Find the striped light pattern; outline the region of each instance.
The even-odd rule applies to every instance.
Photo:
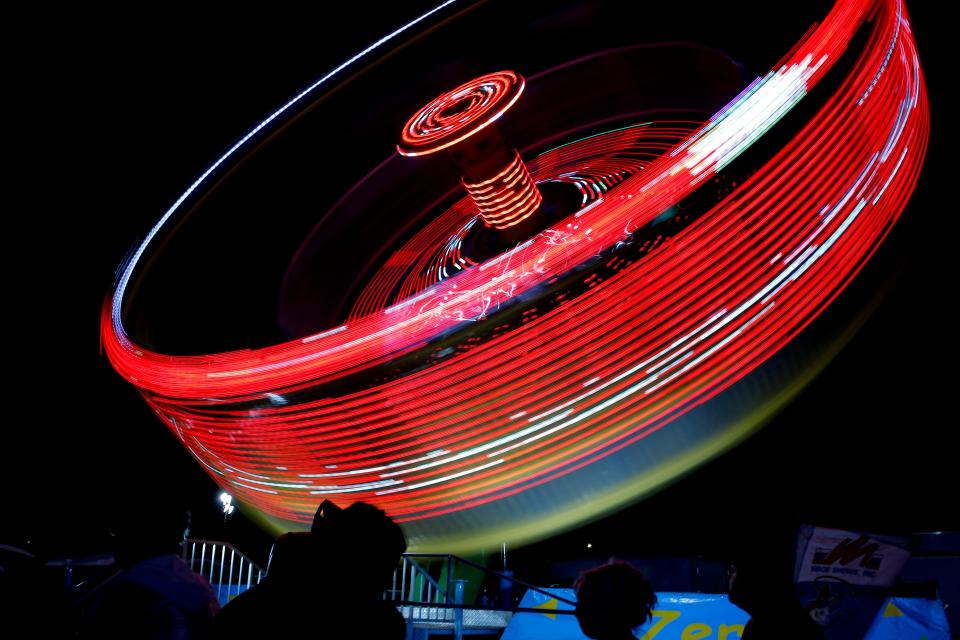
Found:
[[[627,474],[643,475],[643,467],[619,472],[605,464],[626,452],[640,452],[681,423],[679,418],[725,391],[769,360],[820,314],[861,269],[897,220],[914,186],[928,140],[928,110],[918,58],[905,9],[899,0],[841,0],[774,69],[671,149],[600,193],[577,213],[512,249],[485,262],[415,282],[398,275],[407,297],[390,298],[391,286],[371,295],[344,324],[298,340],[262,349],[183,357],[155,353],[135,344],[124,331],[120,314],[132,264],[102,311],[103,345],[114,368],[138,388],[152,408],[223,488],[281,528],[307,527],[320,500],[369,500],[405,524],[416,547],[456,540],[460,549],[543,535],[592,515]],[[667,210],[702,187],[807,95],[844,53],[861,26],[868,36],[833,92],[768,161],[694,221],[635,260],[623,252]],[[423,255],[445,255],[443,246],[423,246]],[[577,492],[558,496],[555,488],[573,486]],[[544,167],[536,180],[552,179],[550,167]]]
[[[513,71],[507,70],[488,74],[471,80],[437,97],[424,107],[407,122],[401,134],[401,140],[397,147],[399,153],[406,156],[416,156],[430,154],[453,146],[492,124],[511,108],[519,98],[525,86],[524,79]]]
[[[563,145],[542,154],[531,161],[527,167],[537,185],[550,182],[570,185],[580,193],[580,210],[598,203],[608,191],[643,169],[663,154],[670,151],[703,124],[699,122],[662,122],[637,124]],[[464,197],[436,217],[387,259],[384,265],[371,279],[360,295],[349,316],[350,321],[411,298],[436,283],[477,264],[463,248],[467,236],[484,215],[472,198]]]
[[[512,151],[512,160],[505,168],[489,179],[474,183],[463,179],[462,184],[479,210],[481,218],[486,226],[496,229],[505,229],[520,223],[529,217],[540,205],[542,198],[517,151]]]

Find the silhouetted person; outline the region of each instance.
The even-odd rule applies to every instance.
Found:
[[[575,583],[577,598],[576,617],[584,634],[597,640],[630,640],[635,638],[634,631],[652,618],[652,610],[656,603],[656,597],[651,585],[640,571],[627,562],[611,560],[611,563],[585,571]]]
[[[327,500],[317,511],[311,533],[288,533],[280,537],[275,544],[267,576],[260,584],[234,599],[218,616],[215,625],[218,638],[291,636],[295,634],[313,638],[360,638],[402,640],[407,632],[404,620],[394,606],[382,600],[381,596],[407,545],[401,529],[379,509],[364,503],[356,503],[343,510]]]
[[[99,589],[90,612],[91,626],[86,630],[91,638],[148,638],[158,640],[186,640],[209,637],[213,619],[219,607],[209,583],[189,567],[179,556],[188,519],[188,514],[158,506],[126,517],[114,527],[117,565],[123,570]]]
[[[340,589],[330,596],[333,602],[341,601],[337,606],[363,622],[361,637],[392,639],[400,640],[406,636],[406,623],[394,605],[382,600],[383,591],[390,585],[391,579],[407,546],[405,537],[400,527],[381,510],[366,503],[358,502],[337,513],[331,502],[325,510],[334,514],[326,513],[322,523],[315,520],[313,532],[323,551],[322,555],[328,564],[341,572],[345,577]],[[352,629],[355,634],[357,629],[355,622]]]
[[[731,573],[729,600],[752,616],[742,635],[742,640],[813,640],[822,638],[822,632],[806,611],[802,608],[794,590],[792,580],[792,571],[781,558],[769,558],[743,562]]]
[[[328,500],[320,507],[326,511],[326,517],[320,520],[315,519],[313,533],[321,548],[321,555],[327,563],[336,564],[345,560],[353,569],[346,577],[355,595],[379,598],[387,587],[406,547],[406,540],[401,528],[381,510],[367,503],[357,502],[342,510],[338,510]]]
[[[268,638],[283,633],[291,633],[312,628],[316,614],[320,585],[332,577],[321,574],[317,561],[315,541],[310,533],[287,533],[278,537],[272,548],[266,576],[260,583],[235,598],[222,609],[215,622],[216,636],[221,638],[254,637]]]
[[[0,638],[19,629],[27,629],[37,637],[55,634],[59,630],[53,627],[50,614],[60,602],[56,599],[57,593],[49,588],[45,581],[43,561],[25,548],[26,546],[3,544],[0,537]],[[62,583],[62,577],[58,576],[57,587]]]

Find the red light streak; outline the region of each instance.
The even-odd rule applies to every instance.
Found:
[[[540,205],[542,199],[518,153],[514,151],[512,160],[504,169],[489,179],[474,183],[463,180],[463,185],[480,211],[480,215],[486,225],[496,229],[504,229],[518,224],[530,216]]]
[[[664,123],[655,137],[644,127],[599,136],[553,150],[530,163],[529,182],[554,179],[587,156],[602,160],[584,180],[585,208],[509,252],[478,265],[466,263],[448,243],[474,216],[466,197],[417,234],[371,282],[343,327],[325,328],[315,336],[262,349],[197,356],[169,356],[140,348],[125,334],[114,300],[105,302],[102,319],[103,345],[114,368],[140,390],[147,402],[224,488],[244,503],[278,519],[307,526],[320,499],[370,501],[402,521],[430,523],[529,490],[578,471],[669,426],[672,420],[723,392],[777,353],[832,302],[873,254],[903,210],[922,164],[929,128],[926,96],[914,42],[903,6],[895,0],[840,0],[820,25],[810,31],[775,70],[703,126]],[[640,260],[622,261],[609,252],[705,183],[823,78],[869,16],[870,35],[843,81],[821,107],[771,159],[712,208],[666,241],[656,241]],[[524,85],[491,73],[488,92],[465,98],[467,111],[446,111],[447,103],[428,104],[432,116],[408,123],[402,143],[412,155],[434,152],[454,144],[494,121],[516,100]],[[500,312],[522,297],[541,296],[547,284],[601,255],[607,270],[584,277],[582,290],[542,309],[531,303],[523,321],[474,343],[456,333],[474,322],[500,323]],[[332,383],[430,351],[435,340],[454,349],[378,382],[334,392]],[[493,224],[509,224],[526,210],[493,207],[483,212]],[[648,134],[651,156],[613,161],[613,152],[628,144],[642,149]],[[469,128],[446,131],[445,117]],[[678,143],[670,153],[663,144],[664,138]],[[609,184],[599,195],[589,185]]]
[[[520,224],[532,216],[540,206],[542,198],[527,169],[516,150],[507,151],[502,136],[491,125],[515,104],[525,86],[523,77],[511,70],[481,76],[437,97],[411,118],[403,129],[398,150],[401,154],[410,156],[423,155],[446,149],[465,173],[462,184],[479,210],[481,219],[486,227],[502,231]]]
[[[453,90],[440,95],[423,108],[408,121],[401,135],[401,141],[397,148],[402,155],[411,156],[425,155],[449,148],[473,136],[493,123],[511,108],[519,98],[524,88],[524,79],[512,71],[503,71],[485,75],[467,82]]]

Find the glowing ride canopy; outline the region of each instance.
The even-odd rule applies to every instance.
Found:
[[[658,435],[765,363],[805,327],[840,293],[879,245],[903,209],[916,180],[926,146],[929,118],[917,54],[902,2],[841,0],[783,61],[682,142],[576,214],[505,253],[437,281],[409,297],[302,339],[267,348],[199,356],[170,356],[145,350],[126,336],[121,320],[126,284],[155,233],[210,173],[204,174],[166,214],[127,265],[103,311],[102,340],[113,367],[139,388],[150,405],[223,488],[281,528],[306,527],[321,499],[377,503],[404,524],[415,546],[466,549],[542,536],[630,500],[733,444],[750,428],[699,434],[684,450],[653,449]],[[633,263],[612,266],[614,274],[588,282],[585,291],[503,335],[429,360],[379,384],[326,392],[351,376],[412,357],[435,343],[460,345],[459,332],[478,323],[494,323],[517,304],[532,305],[548,286],[577,266],[616,258],[616,248],[727,166],[803,98],[831,68],[869,17],[867,44],[835,91],[789,142],[745,182],[665,244]],[[255,137],[276,113],[213,165],[217,166]],[[287,110],[322,84],[322,80],[286,105]]]

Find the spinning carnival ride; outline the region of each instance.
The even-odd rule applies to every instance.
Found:
[[[525,78],[513,70],[488,73],[445,92],[421,109],[393,115],[401,153],[365,165],[352,181],[324,185],[335,197],[285,267],[279,316],[287,341],[205,355],[167,355],[131,329],[133,315],[148,316],[133,301],[152,258],[173,236],[174,224],[193,212],[249,154],[286,131],[279,124],[307,113],[349,82],[347,74],[405,30],[452,10],[445,4],[362,52],[301,93],[240,140],[185,192],[130,257],[102,311],[103,344],[110,360],[218,483],[277,530],[307,528],[320,500],[373,502],[403,524],[413,547],[463,551],[546,536],[639,498],[743,439],[813,374],[778,371],[769,364],[796,348],[796,338],[843,291],[892,229],[914,186],[927,143],[928,114],[923,81],[905,7],[897,0],[840,0],[767,75],[745,83],[725,57],[693,46],[667,46],[685,82],[709,87],[710,100],[676,91],[676,80],[662,79],[662,101],[649,97],[658,86],[629,78],[583,89],[592,99],[579,101],[572,90],[610,66],[644,75],[654,67],[650,47],[621,47],[577,58]],[[369,223],[375,246],[343,261],[351,266],[339,285],[330,285],[330,261],[338,229]]]

